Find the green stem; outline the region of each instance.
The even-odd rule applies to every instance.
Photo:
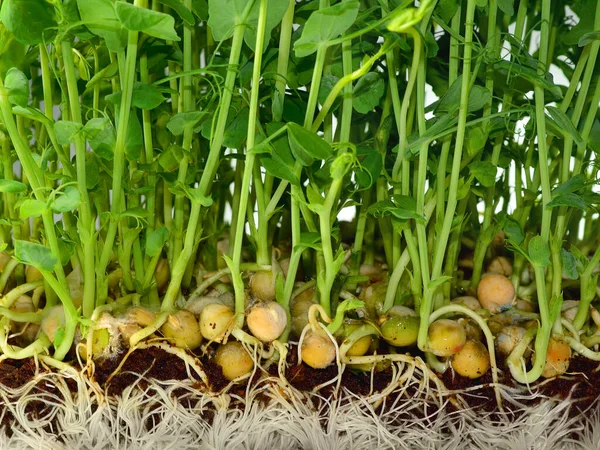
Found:
[[[82,133],[77,133],[74,138],[76,159],[77,184],[81,197],[81,203],[79,207],[79,219],[78,228],[80,232],[84,255],[83,268],[84,280],[83,313],[84,317],[90,317],[95,307],[95,243],[92,237],[95,230],[87,188],[86,175],[86,144]],[[61,46],[70,107],[71,119],[78,124],[83,124],[73,57],[71,43],[66,39],[61,42]]]
[[[185,198],[183,194],[177,194],[175,198],[174,229],[173,260],[177,260],[181,251],[183,243],[183,236],[184,204]],[[183,136],[183,156],[179,164],[177,181],[185,186],[189,163],[189,159],[188,155],[191,149],[193,134],[193,124],[189,124],[184,127]],[[192,64],[192,25],[184,22],[183,33],[183,72],[188,73],[193,69]],[[183,112],[189,112],[194,109],[192,88],[192,79],[191,75],[185,75],[182,80],[183,100]],[[184,0],[184,6],[191,9],[191,0]]]
[[[196,231],[202,206],[198,201],[192,201],[190,217],[186,231],[184,246],[181,253],[174,266],[171,273],[171,280],[161,304],[161,311],[170,313],[174,308],[175,303],[186,268],[194,247]]]
[[[138,31],[129,31],[124,73],[122,73],[122,95],[119,110],[117,132],[113,161],[112,192],[111,215],[109,226],[97,269],[98,279],[103,279],[112,254],[115,239],[122,209],[122,184],[125,166],[125,145],[130,114],[133,89],[135,78],[138,40]],[[107,294],[104,290],[97,293],[99,303],[103,304]],[[139,6],[140,0],[135,0],[135,5]]]
[[[443,142],[438,166],[436,182],[437,193],[436,220],[437,223],[443,223],[445,212],[446,186],[446,174],[449,155],[452,142],[452,139],[449,135]],[[458,77],[459,45],[458,37],[459,33],[461,21],[461,5],[459,4],[456,12],[452,19],[451,26],[452,32],[450,36],[449,67],[449,71],[448,86],[450,87]]]
[[[43,182],[43,175],[39,167],[36,163],[28,146],[19,133],[12,112],[12,108],[8,99],[8,94],[1,79],[0,80],[0,113],[2,117],[2,121],[8,132],[22,167],[23,172],[28,178],[35,196],[40,201],[46,203],[45,186]],[[49,208],[42,215],[47,240],[53,254],[58,256],[60,254],[52,212]],[[63,268],[58,257],[54,269],[59,281],[63,284],[66,284],[66,279]]]
[[[243,286],[241,267],[242,246],[245,222],[244,218],[248,209],[248,203],[250,187],[256,155],[253,151],[255,140],[255,133],[258,114],[258,101],[263,50],[267,15],[267,0],[260,0],[259,13],[256,38],[255,53],[250,100],[250,107],[246,145],[247,149],[246,158],[242,180],[236,229],[232,255],[232,279],[235,291],[235,310],[239,326],[243,325],[245,306],[245,294]],[[264,262],[258,261],[259,265]]]
[[[279,123],[282,119],[285,97],[285,93],[287,82],[287,78],[292,35],[293,29],[295,4],[295,0],[289,0],[289,5],[281,23],[277,65],[277,77],[275,81],[275,96],[273,100],[273,120]]]
[[[450,181],[448,192],[448,199],[443,223],[434,248],[431,280],[437,280],[441,275],[444,257],[448,239],[451,230],[457,203],[457,195],[462,156],[466,127],[466,123],[470,81],[471,75],[473,27],[475,0],[468,0],[465,23],[464,57],[458,122]],[[421,350],[425,350],[427,346],[428,318],[432,311],[435,290],[426,286],[420,310],[421,321],[418,338],[418,345]]]

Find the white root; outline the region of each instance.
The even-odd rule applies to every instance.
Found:
[[[394,388],[364,397],[342,390],[336,398],[325,399],[319,394],[302,393],[269,377],[249,387],[243,397],[199,391],[185,381],[153,382],[145,389],[140,389],[137,382],[126,388],[119,399],[100,398],[87,377],[76,371],[38,373],[36,377],[17,389],[2,387],[0,397],[3,407],[15,416],[11,438],[0,430],[0,448],[7,450],[27,448],[80,449],[117,448],[139,450],[152,448],[189,450],[201,448],[374,448],[390,449],[397,448],[529,448],[550,450],[595,448],[600,432],[600,418],[596,412],[583,417],[568,418],[573,401],[542,400],[539,405],[525,409],[523,414],[511,416],[493,416],[466,408],[454,414],[438,413],[443,405],[418,396],[395,396],[410,384],[423,385],[411,372],[416,367],[407,363],[404,370],[399,365],[393,379],[408,381]],[[35,400],[52,408],[41,417],[28,416],[25,408]],[[58,394],[48,394],[35,389],[37,383],[55,387]],[[529,400],[540,394],[517,392],[511,395],[518,400]],[[72,393],[67,384],[68,380],[76,389]],[[232,401],[236,402],[236,408],[230,408]]]

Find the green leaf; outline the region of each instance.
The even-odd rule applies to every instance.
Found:
[[[457,200],[460,200],[459,201],[463,199],[468,195],[470,191],[475,190],[471,188],[471,184],[464,178],[466,177],[460,177],[458,181],[457,194]]]
[[[326,75],[322,77],[321,82],[319,88],[318,100],[320,104],[324,104],[327,98],[337,83],[341,79],[334,75]],[[339,93],[331,106],[330,111],[335,111],[339,106],[341,102],[341,93]]]
[[[583,47],[592,42],[600,39],[600,30],[598,31],[593,31],[586,33],[580,37],[578,44],[579,47]]]
[[[94,34],[89,31],[84,25],[78,25],[82,22],[77,5],[77,0],[62,0],[62,10],[63,20],[61,24],[66,27],[67,23],[69,26],[69,32],[80,39],[82,41],[88,41],[94,38]]]
[[[309,55],[315,52],[320,45],[325,45],[329,41],[339,37],[355,22],[358,13],[360,2],[355,0],[341,2],[331,7],[315,11],[310,15],[303,28],[301,37],[294,44],[294,48],[296,57],[301,58]]]
[[[199,18],[204,21],[207,21],[209,17],[208,10],[208,5],[207,0],[192,0],[192,10],[195,15]]]
[[[367,213],[379,217],[392,216],[402,221],[413,219],[413,220],[424,221],[424,218],[416,213],[416,200],[407,196],[396,196],[395,198],[396,204],[390,200],[386,200],[374,203],[368,208]]]
[[[363,189],[368,189],[374,184],[381,173],[383,166],[383,160],[382,155],[375,151],[369,153],[361,163],[359,168],[355,171],[356,181],[359,186]]]
[[[465,144],[467,148],[468,154],[471,156],[476,154],[484,148],[487,138],[482,126],[474,126],[468,128],[467,132]]]
[[[578,146],[584,145],[584,141],[580,134],[573,124],[570,118],[562,111],[560,109],[553,106],[547,106],[546,109],[548,110],[549,116],[547,115],[548,122],[561,134],[566,138],[570,136]]]
[[[449,23],[452,18],[456,12],[458,8],[458,0],[438,0],[435,9],[434,13],[442,19],[444,23]]]
[[[159,155],[158,161],[161,167],[165,170],[170,172],[175,170],[179,167],[179,163],[183,157],[184,153],[183,149],[179,146],[175,145],[171,145]]]
[[[300,181],[298,177],[294,174],[293,169],[289,167],[283,159],[274,152],[270,157],[260,157],[261,164],[267,172],[276,178],[281,178],[279,179],[285,180],[296,186],[300,185]]]
[[[366,114],[372,111],[379,103],[385,91],[385,82],[379,74],[375,72],[369,72],[359,79],[353,89],[353,100],[352,105],[356,111],[362,114]]]
[[[56,134],[57,140],[60,145],[69,145],[72,143],[75,136],[81,129],[81,125],[75,122],[61,120],[54,123],[54,130]]]
[[[231,37],[234,27],[242,23],[244,19],[243,14],[250,0],[208,0],[208,25],[211,29],[215,41],[221,41],[227,38]]]
[[[56,329],[54,336],[53,345],[55,349],[58,349],[63,341],[64,341],[66,333],[66,330],[64,326],[61,326]]]
[[[37,268],[40,270],[51,272],[58,260],[52,253],[53,252],[49,248],[39,244],[21,240],[15,240],[14,252],[14,257],[20,262]]]
[[[174,41],[181,41],[174,28],[174,18],[170,15],[151,10],[123,2],[116,2],[115,8],[118,18],[127,30],[143,32],[156,38]]]
[[[288,138],[291,150],[295,157],[299,159],[302,164],[306,166],[312,164],[313,159],[327,160],[333,153],[331,146],[316,134],[302,127],[295,123],[291,122],[288,125]]]
[[[32,199],[25,199],[21,204],[19,210],[19,214],[22,219],[26,219],[30,217],[39,217],[45,211],[47,206],[44,202],[38,200]]]
[[[102,158],[108,160],[112,160],[114,155],[114,150],[116,143],[116,133],[111,121],[107,118],[92,118],[82,127],[90,146],[95,153]]]
[[[117,16],[113,1],[109,0],[77,0],[77,4],[82,21],[86,22],[86,27],[94,34],[102,38],[105,42],[108,49],[113,52],[119,52],[125,48],[127,40],[127,30],[123,28]]]
[[[576,24],[566,34],[561,32],[561,38],[564,43],[568,45],[577,45],[582,37],[588,33],[595,31],[594,20],[595,22],[595,11],[598,6],[598,0],[580,0],[569,5],[577,15],[579,19]]]
[[[577,209],[585,210],[587,207],[586,203],[583,198],[579,195],[574,193],[566,193],[555,196],[550,202],[546,204],[546,207],[551,208],[561,206],[579,208]]]
[[[151,110],[156,108],[166,100],[159,89],[152,85],[136,82],[133,87],[132,102],[132,106],[147,110]]]
[[[265,37],[267,43],[272,31],[281,21],[289,6],[289,2],[278,0],[267,0],[267,16],[265,26]],[[246,44],[251,50],[255,51],[256,39],[256,31],[258,23],[260,1],[255,0],[252,8],[246,21],[247,26],[246,27],[244,38]],[[265,52],[267,49],[265,45]]]
[[[436,113],[452,113],[458,110],[460,106],[461,89],[462,81],[462,75],[460,75],[449,88],[439,101],[436,107]],[[486,88],[478,85],[474,85],[469,92],[468,106],[467,107],[468,112],[474,112],[483,108],[491,100],[491,92]]]
[[[132,93],[131,106],[146,110],[150,110],[156,108],[166,100],[159,89],[152,85],[139,82],[135,82],[133,88]],[[115,93],[107,95],[105,98],[117,106],[121,106],[122,92],[120,91]]]
[[[561,312],[563,301],[563,295],[556,295],[551,298],[549,305],[549,319],[547,324],[551,324],[555,323]]]
[[[136,161],[140,159],[143,146],[143,133],[141,125],[136,114],[131,114],[128,123],[125,145],[125,151],[127,159],[131,161]]]
[[[76,187],[72,186],[68,186],[55,200],[51,202],[50,206],[52,210],[58,213],[62,213],[72,211],[78,207],[81,202],[81,195],[79,191]]]
[[[75,253],[76,247],[76,243],[69,240],[63,239],[58,239],[58,246],[60,261],[63,266],[67,264]]]
[[[97,158],[92,155],[90,155],[86,161],[86,166],[85,164],[86,172],[86,185],[87,189],[92,190],[96,188],[99,183],[100,179],[100,171],[98,163]]]
[[[177,195],[183,195],[190,199],[192,202],[199,203],[203,206],[208,207],[212,205],[213,201],[211,197],[203,196],[199,188],[191,188],[177,181],[173,186],[168,189],[172,192]]]
[[[489,187],[494,185],[497,171],[497,168],[489,161],[479,161],[469,164],[468,167],[470,172],[484,187]]]
[[[588,257],[578,248],[576,246],[572,245],[570,248],[570,253],[576,258],[577,262],[577,269],[579,273],[582,273],[585,269],[590,263],[590,261]]]
[[[296,252],[301,252],[308,248],[316,250],[321,250],[321,243],[320,245],[321,238],[319,232],[305,232],[301,234],[299,243],[294,246],[293,251]]]
[[[436,136],[440,135],[449,130],[457,124],[457,115],[445,114],[440,117],[432,119],[428,121],[428,127],[425,133],[419,138],[409,142],[408,151],[408,156],[413,155],[417,155],[420,148],[424,143],[427,143],[434,139]],[[429,122],[433,123],[429,126]]]
[[[557,187],[552,191],[552,197],[554,197],[568,193],[572,193],[578,191],[583,188],[586,184],[586,180],[584,175],[578,174]]]
[[[223,143],[225,147],[239,149],[242,148],[247,137],[249,110],[248,108],[244,108],[232,117],[230,116],[225,130]],[[206,123],[210,123],[208,120]]]
[[[520,245],[523,241],[525,237],[524,231],[519,222],[511,217],[507,217],[503,230],[508,238],[512,240],[516,245]]]
[[[12,109],[15,114],[22,116],[28,119],[40,122],[47,125],[50,121],[44,114],[40,109],[29,106],[27,107],[23,107],[16,104]]]
[[[308,200],[310,204],[317,205],[323,205],[325,200],[322,195],[318,188],[316,187],[314,183],[309,183],[306,187],[307,200]]]
[[[532,261],[530,257],[526,251],[522,248],[514,241],[510,239],[506,239],[506,248],[515,252],[521,255],[528,261],[532,264]]]
[[[529,242],[528,247],[528,252],[531,262],[534,266],[543,267],[547,267],[551,264],[550,259],[551,253],[548,245],[541,236],[537,235],[532,238]]]
[[[245,23],[246,27],[244,37],[245,42],[253,51],[255,47],[260,1],[253,1],[247,16],[244,18],[244,12],[251,0],[209,0],[208,5],[208,24],[211,28],[215,41],[221,41],[230,38],[235,27]],[[265,38],[268,42],[272,29],[280,22],[288,7],[289,3],[279,0],[268,0],[267,5],[267,16],[265,26]]]
[[[451,276],[442,276],[440,277],[430,281],[427,285],[427,290],[432,291],[434,291],[440,286],[453,279],[452,278]]]
[[[191,11],[179,0],[156,0],[160,3],[170,8],[176,12],[187,24],[191,25],[195,25],[195,20],[193,15]]]
[[[578,262],[575,256],[570,252],[563,248],[561,248],[561,259],[564,273],[571,279],[576,280],[579,276],[577,268],[577,264]]]
[[[146,254],[150,257],[154,257],[159,255],[164,245],[167,241],[169,237],[169,231],[164,225],[159,228],[155,230],[148,234],[146,241]]]
[[[498,8],[504,13],[508,16],[513,16],[514,14],[514,0],[498,0]]]
[[[0,12],[0,20],[12,34],[17,41],[25,45],[34,45],[42,43],[45,37],[49,41],[52,37],[54,33],[47,29],[57,26],[54,16],[54,7],[48,2],[44,0],[3,0]]]
[[[89,89],[94,86],[105,78],[112,78],[117,74],[118,70],[118,62],[115,58],[115,60],[94,74],[94,75],[86,84],[86,89]]]
[[[537,73],[537,69],[519,64],[513,61],[499,60],[494,62],[494,69],[507,72],[512,77],[520,77],[528,81],[534,85],[539,85],[549,92],[558,99],[561,99],[563,96],[561,88],[554,83],[552,75],[548,72],[543,77]]]
[[[204,111],[194,111],[192,112],[186,112],[175,114],[169,121],[166,126],[173,135],[177,136],[182,135],[186,126],[195,127],[202,118],[208,114]]]
[[[5,193],[18,193],[23,192],[27,190],[27,185],[22,183],[18,181],[12,180],[0,179],[0,192]]]
[[[228,148],[238,149],[242,149],[247,136],[249,109],[238,104],[234,104],[230,108],[226,127],[223,138],[223,145]],[[207,120],[202,123],[201,130],[202,135],[208,140],[212,140],[213,124],[213,120]]]
[[[29,87],[29,81],[23,72],[13,67],[11,67],[6,74],[4,82],[5,87],[8,92],[8,99],[11,104],[20,106],[24,108],[28,105],[30,92]]]

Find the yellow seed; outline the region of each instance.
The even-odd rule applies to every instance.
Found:
[[[220,366],[226,379],[230,381],[236,378],[238,378],[251,372],[254,366],[254,362],[246,350],[240,342],[236,341],[230,341],[225,344],[220,346],[216,351],[215,360],[216,364]]]
[[[487,372],[490,366],[490,362],[489,353],[487,349],[480,341],[468,340],[462,348],[454,356],[452,360],[452,367],[458,374],[472,379],[479,378]]]

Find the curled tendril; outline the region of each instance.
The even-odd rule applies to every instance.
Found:
[[[388,24],[387,29],[392,32],[403,33],[407,31],[423,19],[433,5],[433,0],[426,0],[421,2],[418,8],[409,8],[399,11],[391,20]]]

